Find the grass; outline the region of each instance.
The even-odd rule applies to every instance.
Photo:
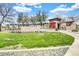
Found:
[[[24,47],[29,48],[42,47],[56,46],[70,45],[73,43],[74,39],[72,36],[62,33],[58,32],[45,32],[41,33],[0,33],[0,48],[7,46],[13,45],[22,44]]]

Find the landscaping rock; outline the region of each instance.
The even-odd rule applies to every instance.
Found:
[[[26,49],[22,50],[13,50],[11,51],[12,50],[8,51],[4,50],[5,51],[0,51],[0,56],[64,56],[69,48],[70,47],[64,47],[62,48],[61,46],[60,48],[56,48],[56,49],[51,48],[39,49],[28,49],[24,50]]]
[[[18,45],[11,46],[7,46],[2,48],[0,48],[0,50],[7,50],[18,49],[23,49],[24,48],[22,44],[18,44]]]

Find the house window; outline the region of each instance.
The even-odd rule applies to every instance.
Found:
[[[65,26],[70,26],[72,24],[69,22],[65,24],[67,25]]]

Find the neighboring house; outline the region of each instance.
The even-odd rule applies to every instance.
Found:
[[[49,19],[49,28],[54,29],[60,29],[60,23],[61,19],[59,18],[52,18],[54,19]]]
[[[78,32],[79,30],[79,20],[77,23],[76,21]]]
[[[52,18],[54,19],[49,19],[49,28],[55,29],[68,30],[75,30],[76,28],[76,23],[73,21],[69,19],[68,20],[64,20],[60,18]]]
[[[66,21],[62,22],[60,27],[61,27],[62,30],[76,30],[76,23],[73,21]]]

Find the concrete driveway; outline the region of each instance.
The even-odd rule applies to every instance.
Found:
[[[74,43],[72,45],[67,52],[65,56],[79,56],[79,32],[69,32],[65,31],[61,31],[59,32],[63,32],[68,34],[74,37],[75,39]]]
[[[56,32],[61,32],[65,33],[74,37],[75,39],[74,43],[73,43],[65,55],[66,56],[79,56],[79,32],[72,32],[63,30],[59,30]],[[49,31],[50,31],[50,30],[49,29]]]

